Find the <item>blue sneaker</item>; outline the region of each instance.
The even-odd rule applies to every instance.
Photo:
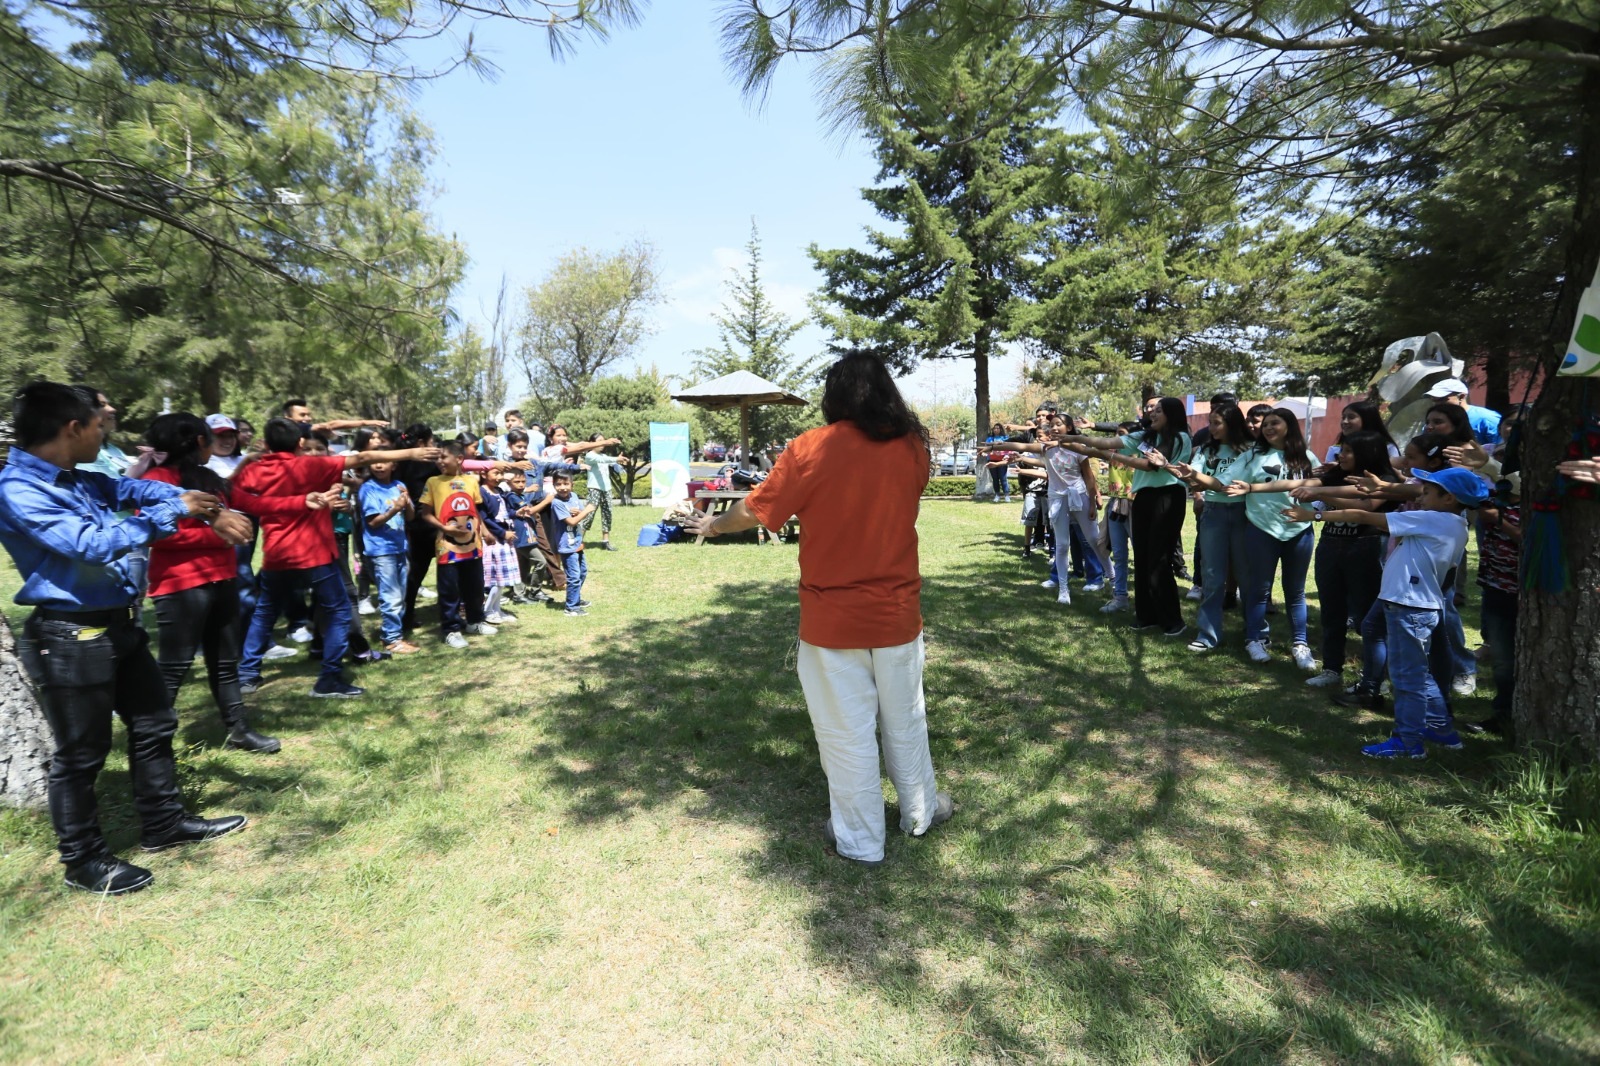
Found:
[[[1425,727],[1421,733],[1422,740],[1429,744],[1439,746],[1451,750],[1461,750],[1464,745],[1457,731],[1453,729],[1445,730],[1438,730],[1431,727]]]
[[[318,698],[356,698],[364,695],[366,689],[346,683],[338,676],[328,676],[319,678],[311,692],[312,696]]]
[[[1365,746],[1361,749],[1363,754],[1369,757],[1383,759],[1409,758],[1415,760],[1422,760],[1426,758],[1426,752],[1421,742],[1411,746],[1398,737],[1390,737],[1386,741]]]

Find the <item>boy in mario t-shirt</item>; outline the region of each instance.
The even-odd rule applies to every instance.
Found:
[[[456,649],[468,647],[464,634],[489,635],[496,629],[484,621],[484,592],[482,546],[484,520],[480,512],[481,487],[477,476],[461,472],[465,449],[459,443],[447,442],[437,465],[442,473],[427,480],[416,506],[420,519],[437,532],[436,549],[438,566],[437,593],[445,643]]]

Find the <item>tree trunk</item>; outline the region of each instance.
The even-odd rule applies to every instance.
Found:
[[[219,361],[207,366],[201,372],[197,383],[201,409],[206,413],[222,411],[222,382],[221,365]]]
[[[1517,637],[1517,679],[1514,711],[1519,742],[1524,745],[1571,744],[1575,755],[1588,760],[1600,759],[1600,501],[1566,500],[1559,511],[1559,528],[1571,580],[1567,591],[1557,594],[1526,590],[1521,596]],[[1577,302],[1600,260],[1600,73],[1590,72],[1579,89],[1578,187],[1553,341],[1560,346],[1543,361],[1547,376],[1525,437],[1522,460],[1524,515],[1551,488],[1555,465],[1583,419],[1600,409],[1595,379],[1552,377],[1575,323]]]
[[[1511,389],[1512,354],[1505,350],[1493,350],[1486,355],[1483,367],[1486,388],[1485,405],[1497,411],[1507,411],[1512,404]]]
[[[974,485],[974,499],[983,498],[986,472],[978,443],[987,438],[991,426],[990,405],[989,356],[992,345],[992,337],[988,326],[979,329],[974,338],[975,406]]]
[[[4,615],[0,613],[0,806],[29,808],[42,807],[46,797],[46,776],[53,745],[49,727],[22,671],[9,625]]]

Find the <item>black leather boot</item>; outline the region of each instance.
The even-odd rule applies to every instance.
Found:
[[[233,726],[225,742],[225,747],[260,754],[272,754],[281,751],[281,742],[277,738],[261,734],[253,730],[248,723],[241,721]]]

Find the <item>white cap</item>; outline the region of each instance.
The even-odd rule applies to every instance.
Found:
[[[1469,393],[1469,388],[1461,379],[1449,378],[1437,382],[1433,387],[1429,389],[1426,395],[1435,398],[1443,398],[1453,395]]]
[[[219,413],[208,415],[204,422],[213,432],[222,431],[237,431],[237,426],[231,418]]]

